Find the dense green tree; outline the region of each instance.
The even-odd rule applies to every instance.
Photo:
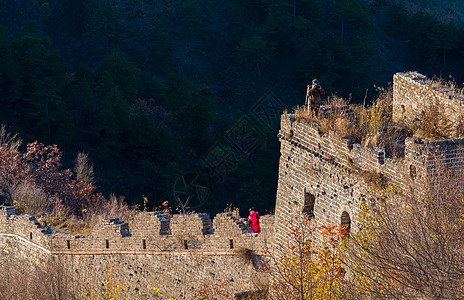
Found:
[[[190,86],[183,91],[182,102],[178,111],[178,116],[184,128],[184,142],[189,152],[193,155],[198,157],[205,153],[210,146],[210,142],[207,129],[211,125],[216,121],[216,112],[217,110],[214,91],[207,86],[201,85]]]
[[[147,99],[151,99],[155,105],[162,105],[168,103],[169,101],[168,97],[169,93],[168,89],[168,85],[166,81],[157,76],[153,76],[150,80],[143,82],[139,91],[141,98]]]
[[[447,53],[454,50],[459,49],[459,31],[457,27],[452,23],[445,24],[443,23],[438,23],[437,25],[439,33],[441,33],[439,43],[438,49],[442,52],[442,65],[445,65],[447,62]]]
[[[63,0],[62,19],[69,29],[69,32],[76,37],[80,38],[84,30],[85,24],[87,17],[87,13],[88,13],[86,5],[86,0]]]
[[[293,0],[293,10],[295,22],[297,16],[302,16],[310,21],[314,24],[318,24],[323,21],[324,13],[321,6],[325,5],[325,3],[321,3],[321,1],[315,0]]]
[[[46,36],[31,23],[22,28],[19,32],[20,34],[14,41],[16,69],[20,76],[20,86],[21,96],[15,101],[16,113],[23,113],[30,117],[29,124],[32,126],[38,125],[39,134],[46,136],[49,142],[52,142],[52,131],[54,127],[59,126],[61,121],[65,121],[64,116],[66,103],[62,96],[67,84],[64,62],[57,52],[50,50],[50,41]]]
[[[168,194],[172,184],[172,178],[179,174],[178,167],[174,167],[172,163],[179,159],[174,156],[179,155],[179,150],[176,143],[173,142],[169,135],[167,128],[155,125],[150,117],[145,112],[139,112],[130,120],[130,124],[126,144],[126,154],[129,160],[129,164],[134,176],[133,181],[132,193],[137,194],[138,199],[144,195],[151,196],[150,199],[159,199],[164,195]],[[164,178],[171,178],[167,183]]]
[[[238,4],[240,17],[244,20],[243,21],[252,23],[255,27],[260,24],[264,23],[268,12],[270,0],[239,0]]]
[[[304,53],[308,53],[312,52],[316,47],[317,49],[320,40],[319,33],[317,27],[312,21],[302,16],[297,16],[294,22],[291,26],[291,31],[292,33],[290,41],[292,42],[296,50],[300,51]]]
[[[418,11],[413,17],[411,22],[415,25],[411,27],[410,38],[413,44],[414,54],[415,60],[420,62],[425,65],[433,66],[435,69],[439,64],[439,59],[436,52],[440,44],[440,39],[441,33],[437,25],[437,22],[428,14],[422,11]]]
[[[106,63],[104,75],[101,77],[104,78],[104,76],[107,83],[114,84],[120,94],[128,101],[134,101],[137,97],[139,81],[140,81],[140,70],[134,66],[134,64],[130,62],[125,54],[120,51],[116,50],[106,57],[105,61]]]
[[[93,64],[107,54],[116,49],[122,49],[128,33],[127,27],[122,22],[120,13],[112,6],[110,0],[86,0],[87,14],[84,23],[84,31],[82,37],[85,44],[84,53],[94,59]]]
[[[269,46],[275,49],[278,54],[284,53],[290,49],[287,49],[288,41],[287,43],[288,38],[289,26],[293,21],[292,6],[290,0],[272,0],[270,5],[268,14],[266,18],[266,22],[261,26],[261,30],[263,35],[268,42]]]
[[[335,0],[335,15],[339,17],[340,23],[340,27],[341,37],[343,40],[345,36],[349,37],[353,35],[357,35],[360,31],[364,31],[368,29],[370,25],[369,16],[366,6],[363,0]]]
[[[147,114],[143,112],[137,112],[135,117],[131,118],[128,133],[126,148],[127,155],[130,160],[134,162],[141,160],[145,160],[156,163],[161,162],[165,157],[169,156],[169,150],[167,146],[170,144],[169,136],[166,128],[156,126]]]
[[[409,14],[406,9],[405,5],[401,3],[393,3],[388,8],[388,16],[386,24],[391,31],[404,37],[407,33],[410,25],[410,18]]]
[[[292,71],[296,77],[296,82],[301,86],[305,86],[311,79],[310,77],[318,76],[320,75],[318,67],[320,66],[320,61],[322,58],[320,47],[321,38],[317,28],[312,21],[307,19],[302,16],[297,16],[294,23],[291,26],[291,36],[290,40],[295,48],[295,61],[293,66],[292,64]]]
[[[15,64],[14,49],[11,43],[10,38],[7,33],[6,29],[4,27],[0,27],[0,57],[3,57],[0,61],[0,102],[8,108],[10,109],[14,108],[15,102],[20,96],[20,75],[17,70]]]
[[[75,73],[70,73],[70,79],[72,86],[72,96],[74,99],[72,108],[81,110],[83,107],[82,103],[87,103],[93,96],[95,88],[93,84],[94,75],[94,71],[90,67],[85,64],[80,64]]]
[[[170,41],[168,33],[165,26],[161,20],[157,19],[153,23],[154,28],[150,30],[148,34],[146,43],[148,48],[149,54],[144,61],[152,68],[151,72],[166,73],[172,65],[174,61],[173,60],[172,54],[174,46],[172,42]]]
[[[316,74],[324,84],[325,89],[328,91],[343,91],[343,93],[350,91],[351,85],[350,70],[346,66],[350,63],[350,58],[349,54],[342,44],[341,40],[331,32],[328,32],[322,37],[320,45],[321,49],[322,57],[319,61],[316,61],[317,65],[316,70],[319,70],[320,74]]]
[[[239,60],[241,61],[242,65],[246,66],[251,69],[256,69],[259,78],[263,77],[262,76],[262,67],[265,66],[271,62],[275,54],[274,52],[274,48],[268,44],[266,40],[260,36],[255,35],[248,39],[244,39],[237,50]]]
[[[353,40],[352,46],[348,49],[350,57],[350,63],[349,65],[351,76],[352,87],[357,85],[357,88],[359,88],[360,84],[364,84],[368,83],[370,79],[369,76],[372,65],[371,63],[373,55],[375,54],[374,41],[371,35],[358,35]]]
[[[236,191],[233,195],[233,197],[241,200],[229,199],[243,211],[247,211],[248,208],[253,206],[257,208],[264,214],[266,209],[272,209],[275,202],[275,195],[277,188],[278,165],[279,157],[279,141],[271,136],[267,136],[260,146],[255,151],[250,158],[243,160],[242,164],[237,169],[237,173],[235,177],[237,187],[230,189]],[[274,130],[277,130],[279,124],[275,123]],[[250,180],[240,180],[240,178],[250,178]]]
[[[114,163],[122,161],[125,137],[126,131],[128,127],[129,107],[126,101],[119,90],[117,85],[113,82],[109,73],[105,71],[100,79],[99,86],[97,89],[97,93],[100,98],[98,102],[89,104],[84,114],[85,116],[83,123],[83,133],[92,150],[93,153],[97,155],[97,160],[106,161],[109,165],[115,167]],[[112,158],[103,160],[103,157]]]
[[[192,38],[196,36],[194,35],[200,34],[206,29],[205,18],[205,11],[204,11],[206,3],[194,0],[185,0],[180,2],[176,8],[173,21],[176,23],[176,30],[178,34],[182,33],[182,37]]]

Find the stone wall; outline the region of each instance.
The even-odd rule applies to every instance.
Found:
[[[353,144],[348,140],[340,138],[337,132],[331,130],[327,135],[322,135],[316,126],[303,120],[292,122],[291,116],[283,115],[281,119],[281,128],[278,136],[281,143],[281,155],[279,165],[279,175],[276,208],[276,220],[287,220],[307,214],[320,225],[327,225],[340,224],[342,212],[346,212],[350,216],[352,224],[356,225],[359,202],[369,196],[369,189],[362,179],[361,171],[375,172],[384,172],[398,185],[402,176],[402,169],[389,159],[385,158],[384,150]],[[276,222],[276,243],[286,243],[285,238],[288,231],[288,225],[283,222]],[[305,213],[305,200],[314,199],[314,207]]]
[[[295,121],[295,116],[283,114],[281,118],[281,128],[278,135],[281,144],[276,209],[276,232],[275,241],[277,246],[286,242],[286,235],[289,231],[288,226],[283,220],[289,220],[295,217],[307,215],[311,217],[312,223],[329,226],[342,224],[342,215],[349,216],[351,229],[356,231],[359,206],[362,201],[374,198],[375,190],[373,185],[378,179],[385,185],[393,185],[405,192],[423,192],[428,188],[433,188],[431,183],[443,179],[451,173],[459,188],[463,187],[461,178],[464,174],[464,139],[454,139],[435,141],[411,137],[406,138],[404,156],[395,160],[386,157],[384,148],[364,147],[340,136],[337,131],[330,131],[326,134],[322,134],[315,125],[303,120]],[[410,102],[410,97],[402,97],[396,92],[396,105],[399,107]],[[401,89],[407,90],[407,84],[411,84],[411,89],[417,88],[415,80],[407,80],[402,85]],[[405,77],[397,74],[396,79]]]
[[[276,245],[285,241],[285,237],[288,227],[282,221],[307,214],[319,225],[340,225],[342,215],[349,216],[352,228],[356,230],[359,203],[373,196],[372,180],[380,177],[385,184],[391,184],[405,191],[411,192],[410,187],[430,187],[430,183],[446,176],[444,170],[452,172],[461,189],[464,163],[464,139],[456,139],[434,141],[410,137],[406,139],[404,157],[394,160],[386,157],[384,148],[364,147],[341,137],[336,131],[330,131],[326,134],[321,134],[316,126],[303,120],[298,121],[291,115],[282,115],[281,126],[278,136],[281,143],[278,186],[276,205]],[[440,107],[440,113],[446,113],[455,131],[461,118],[463,96],[443,87],[435,87],[421,74],[412,72],[394,74],[393,96],[393,117],[395,121],[413,122],[417,118],[421,118],[428,107],[433,103]]]
[[[29,215],[19,216],[15,214],[13,207],[0,207],[0,257],[15,261],[25,262],[36,266],[47,262],[49,257],[58,257],[62,260],[75,281],[86,284],[75,285],[81,296],[85,291],[85,287],[107,280],[109,269],[114,279],[119,280],[129,299],[140,299],[140,293],[154,294],[151,288],[160,289],[167,298],[173,296],[178,299],[191,296],[193,291],[210,284],[221,284],[221,289],[228,291],[231,298],[234,293],[256,289],[256,285],[266,279],[261,270],[259,263],[274,234],[274,216],[261,216],[262,233],[256,234],[251,232],[237,215],[230,213],[222,213],[217,215],[212,222],[208,214],[191,214],[175,215],[171,218],[160,212],[141,212],[128,224],[116,218],[105,219],[95,226],[89,235],[74,235],[51,232],[48,227],[41,227],[35,218]],[[250,262],[247,250],[255,251],[254,259]]]
[[[451,134],[455,135],[458,128],[463,125],[462,120],[464,111],[463,109],[464,95],[458,93],[448,88],[441,86],[429,79],[424,75],[414,72],[398,73],[393,76],[393,120],[396,122],[404,121],[410,125],[416,120],[422,118],[425,113],[432,105],[437,107],[440,114],[446,115],[450,126],[449,130]]]

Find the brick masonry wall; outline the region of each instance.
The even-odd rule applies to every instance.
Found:
[[[281,119],[281,128],[278,136],[281,143],[281,155],[279,165],[279,175],[276,208],[276,233],[275,240],[276,244],[285,244],[289,226],[280,220],[290,220],[298,216],[303,216],[305,193],[311,193],[315,199],[313,222],[323,225],[340,224],[341,213],[347,212],[353,224],[357,222],[356,218],[359,201],[368,195],[368,188],[353,171],[356,168],[374,170],[380,170],[385,163],[380,164],[384,159],[383,150],[379,149],[365,148],[358,145],[353,145],[347,140],[339,138],[336,132],[332,131],[325,136],[321,135],[315,126],[302,120],[291,122],[289,116],[283,115]]]
[[[85,283],[75,285],[81,295],[85,290],[85,286],[105,281],[107,274],[106,270],[111,270],[114,279],[119,280],[129,299],[140,299],[140,293],[154,293],[149,288],[159,288],[167,298],[173,296],[179,299],[191,296],[194,290],[210,284],[221,284],[231,297],[235,293],[256,289],[256,285],[266,280],[266,276],[261,271],[260,265],[264,252],[271,243],[274,232],[274,216],[261,216],[262,233],[258,234],[251,233],[239,217],[230,213],[222,213],[217,215],[212,222],[208,214],[193,214],[175,215],[169,220],[168,216],[158,212],[142,212],[136,215],[130,224],[114,218],[103,220],[93,228],[91,234],[79,235],[53,233],[47,228],[42,228],[35,218],[29,215],[21,216],[15,215],[13,207],[0,207],[0,257],[36,266],[46,263],[51,256],[61,258],[75,281]],[[252,263],[248,260],[242,249],[249,249],[256,252]]]
[[[416,118],[420,119],[427,110],[433,105],[438,105],[440,113],[446,114],[448,121],[452,124],[450,132],[455,133],[458,125],[462,124],[462,119],[464,115],[464,107],[463,109],[464,96],[453,91],[445,87],[439,87],[431,84],[431,81],[424,75],[414,72],[398,73],[393,76],[393,118],[395,122],[404,121],[408,123],[413,122]]]
[[[195,253],[171,253],[148,255],[132,254],[64,255],[65,265],[75,268],[72,273],[75,279],[81,280],[85,283],[91,284],[95,278],[99,281],[105,278],[106,270],[111,269],[115,279],[121,279],[121,285],[126,292],[125,296],[131,299],[141,299],[139,293],[146,293],[153,295],[149,288],[159,288],[162,292],[162,299],[168,299],[173,296],[177,299],[191,299],[194,290],[199,291],[202,287],[207,287],[211,284],[223,284],[222,290],[228,291],[230,296],[241,291],[247,291],[256,289],[256,285],[264,280],[263,273],[258,270],[255,265],[247,263],[240,255],[217,252]]]
[[[293,116],[284,114],[281,118],[281,127],[278,136],[281,143],[277,197],[276,203],[275,246],[284,245],[289,241],[286,235],[290,230],[284,220],[291,220],[295,217],[304,216],[305,194],[310,194],[315,197],[314,215],[310,224],[324,225],[328,226],[341,224],[341,216],[345,211],[351,219],[351,229],[356,230],[358,223],[358,212],[361,201],[374,199],[375,191],[367,177],[381,174],[387,184],[392,184],[405,192],[422,192],[433,182],[444,176],[443,170],[453,170],[458,185],[462,189],[462,182],[464,158],[464,139],[455,139],[436,141],[410,137],[405,140],[405,156],[396,160],[386,158],[383,148],[364,147],[342,138],[335,130],[324,135],[320,133],[316,126],[303,120],[295,121]]]

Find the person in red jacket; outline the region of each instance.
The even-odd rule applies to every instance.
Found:
[[[247,219],[249,222],[254,233],[259,233],[260,231],[259,220],[260,216],[258,212],[256,211],[255,211],[254,207],[253,207],[249,209],[250,213],[250,214]]]

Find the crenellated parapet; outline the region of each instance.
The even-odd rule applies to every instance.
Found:
[[[106,282],[109,270],[113,271],[123,283],[126,290],[125,299],[139,299],[140,295],[139,291],[149,292],[152,287],[160,288],[166,295],[177,297],[190,295],[191,291],[216,282],[228,282],[227,288],[231,293],[253,289],[253,278],[262,277],[260,269],[255,267],[242,257],[243,247],[254,252],[254,263],[262,257],[270,243],[273,233],[273,216],[262,216],[262,234],[249,233],[239,216],[226,213],[218,214],[212,223],[208,214],[185,214],[169,216],[161,212],[140,212],[128,223],[116,218],[106,218],[96,224],[89,234],[76,235],[56,232],[52,233],[48,228],[41,226],[32,215],[16,215],[13,207],[0,206],[0,258],[4,261],[9,260],[33,267],[46,265],[50,258],[62,261],[63,266],[72,276],[83,294],[86,290],[85,283],[91,279],[96,282]]]
[[[261,217],[262,233],[254,234],[239,217],[230,213],[221,213],[216,216],[213,223],[208,214],[201,214],[195,213],[174,215],[170,217],[162,212],[139,212],[129,224],[116,218],[105,218],[95,225],[90,234],[73,234],[56,232],[52,233],[48,226],[42,227],[33,215],[16,216],[13,207],[0,206],[0,234],[19,238],[24,242],[34,243],[53,253],[69,254],[100,253],[116,253],[155,254],[184,251],[190,252],[201,251],[234,251],[239,248],[246,248],[259,252],[264,252],[272,239],[274,218],[270,216]]]
[[[293,116],[284,114],[281,118],[281,128],[278,135],[282,145],[286,147],[281,149],[281,161],[280,172],[286,177],[292,170],[287,168],[294,163],[294,167],[304,167],[307,174],[318,169],[321,162],[339,170],[338,173],[344,170],[348,172],[363,171],[371,171],[382,172],[397,184],[401,185],[401,170],[398,169],[398,164],[392,159],[386,158],[384,148],[375,148],[368,146],[363,146],[348,139],[343,138],[337,131],[331,130],[326,134],[321,133],[316,125],[303,120],[295,121],[291,121]],[[282,150],[287,150],[288,145],[290,151],[282,153]],[[307,156],[311,158],[308,164]]]
[[[251,233],[250,228],[247,227],[242,220],[233,213],[227,212],[223,213],[220,213],[215,216],[214,221],[214,231],[215,235],[222,237],[236,237],[246,233]]]

